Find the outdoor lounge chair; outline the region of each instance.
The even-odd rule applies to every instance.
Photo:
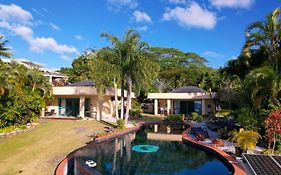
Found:
[[[54,109],[50,110],[52,111],[45,111],[45,116],[52,116],[56,114]]]

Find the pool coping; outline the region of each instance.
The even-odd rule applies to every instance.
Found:
[[[190,124],[189,128],[182,132],[182,138],[184,143],[190,144],[190,145],[209,152],[219,158],[224,163],[226,167],[232,171],[233,175],[246,175],[246,173],[243,167],[239,164],[238,163],[235,158],[223,151],[213,146],[202,143],[196,141],[190,137],[189,138],[189,133],[192,127]],[[157,121],[155,122],[141,122],[136,125],[136,126],[129,128],[125,128],[127,129],[118,132],[114,132],[107,135],[96,138],[93,142],[97,143],[101,143],[106,141],[110,141],[118,137],[120,137],[131,132],[139,130],[143,125],[156,124],[164,123],[163,121],[161,122]],[[64,175],[65,173],[65,167],[67,164],[68,160],[69,160],[74,157],[74,152],[80,149],[81,148],[78,148],[67,155],[57,166],[54,172],[54,175]],[[187,123],[182,123],[185,124]]]

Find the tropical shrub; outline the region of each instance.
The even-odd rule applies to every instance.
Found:
[[[236,113],[236,120],[241,126],[247,130],[259,131],[258,130],[259,128],[257,118],[255,116],[254,111],[250,110],[252,109],[247,108],[243,108],[239,110]]]
[[[182,116],[178,114],[172,114],[174,115],[169,115],[167,118],[168,121],[181,121],[182,120]]]
[[[220,138],[225,140],[229,138],[231,135],[227,127],[223,127],[225,128],[218,129],[218,133],[220,137]]]
[[[118,128],[123,129],[127,128],[126,127],[125,124],[125,120],[124,119],[121,119],[117,120],[117,122]]]
[[[199,116],[197,112],[192,112],[191,115],[192,120],[196,121]]]
[[[268,148],[273,150],[272,151],[272,152],[274,151],[276,147],[276,143],[280,141],[281,129],[281,109],[280,109],[272,111],[272,112],[265,121],[266,137],[266,138],[268,142]]]
[[[130,111],[130,116],[136,117],[137,116],[141,116],[141,113],[140,115],[141,111],[141,107],[140,102],[139,104],[136,100],[132,100],[132,109]]]
[[[27,124],[25,123],[36,121],[42,110],[45,106],[45,100],[51,98],[51,86],[42,73],[35,69],[29,69],[22,65],[20,65],[14,62],[7,64],[0,60],[0,87],[1,91],[0,96],[0,128],[5,128],[9,126],[15,125],[17,126]]]
[[[235,142],[237,146],[243,149],[244,151],[256,149],[255,148],[258,141],[261,137],[257,132],[253,131],[248,131],[241,128],[238,133],[237,131],[232,132],[232,136],[231,141]]]
[[[200,115],[198,115],[198,118],[197,116],[196,121],[201,122],[203,119],[204,118]]]

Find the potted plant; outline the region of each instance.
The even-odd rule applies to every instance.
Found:
[[[240,132],[234,131],[232,132],[232,136],[231,141],[235,142],[236,143],[236,147],[238,147],[237,152],[239,156],[240,154],[241,156],[242,152],[246,152],[247,150],[251,150],[255,149],[256,145],[258,141],[261,137],[257,132],[253,131],[247,131],[242,128],[238,131]]]

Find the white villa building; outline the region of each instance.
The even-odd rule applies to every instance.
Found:
[[[198,115],[206,115],[210,113],[211,111],[215,109],[215,105],[213,102],[213,100],[216,94],[211,92],[208,92],[204,90],[194,86],[185,86],[174,90],[168,93],[149,93],[148,95],[148,99],[150,99],[154,100],[154,115],[158,115],[162,113],[164,113],[168,115],[171,114],[184,114],[189,115],[193,112],[196,112],[200,114]]]
[[[53,87],[53,99],[47,102],[47,106],[45,110],[48,113],[52,111],[51,115],[59,117],[82,117],[80,118],[90,117],[94,118],[98,120],[105,120],[109,121],[114,120],[115,114],[115,89],[110,87],[106,88],[102,96],[98,97],[98,93],[93,82],[91,81],[82,81],[74,83],[65,86],[57,87]],[[120,106],[121,89],[117,89],[117,95],[119,100],[117,105]],[[130,97],[135,98],[133,93],[132,93]],[[125,90],[125,98],[127,93]]]

